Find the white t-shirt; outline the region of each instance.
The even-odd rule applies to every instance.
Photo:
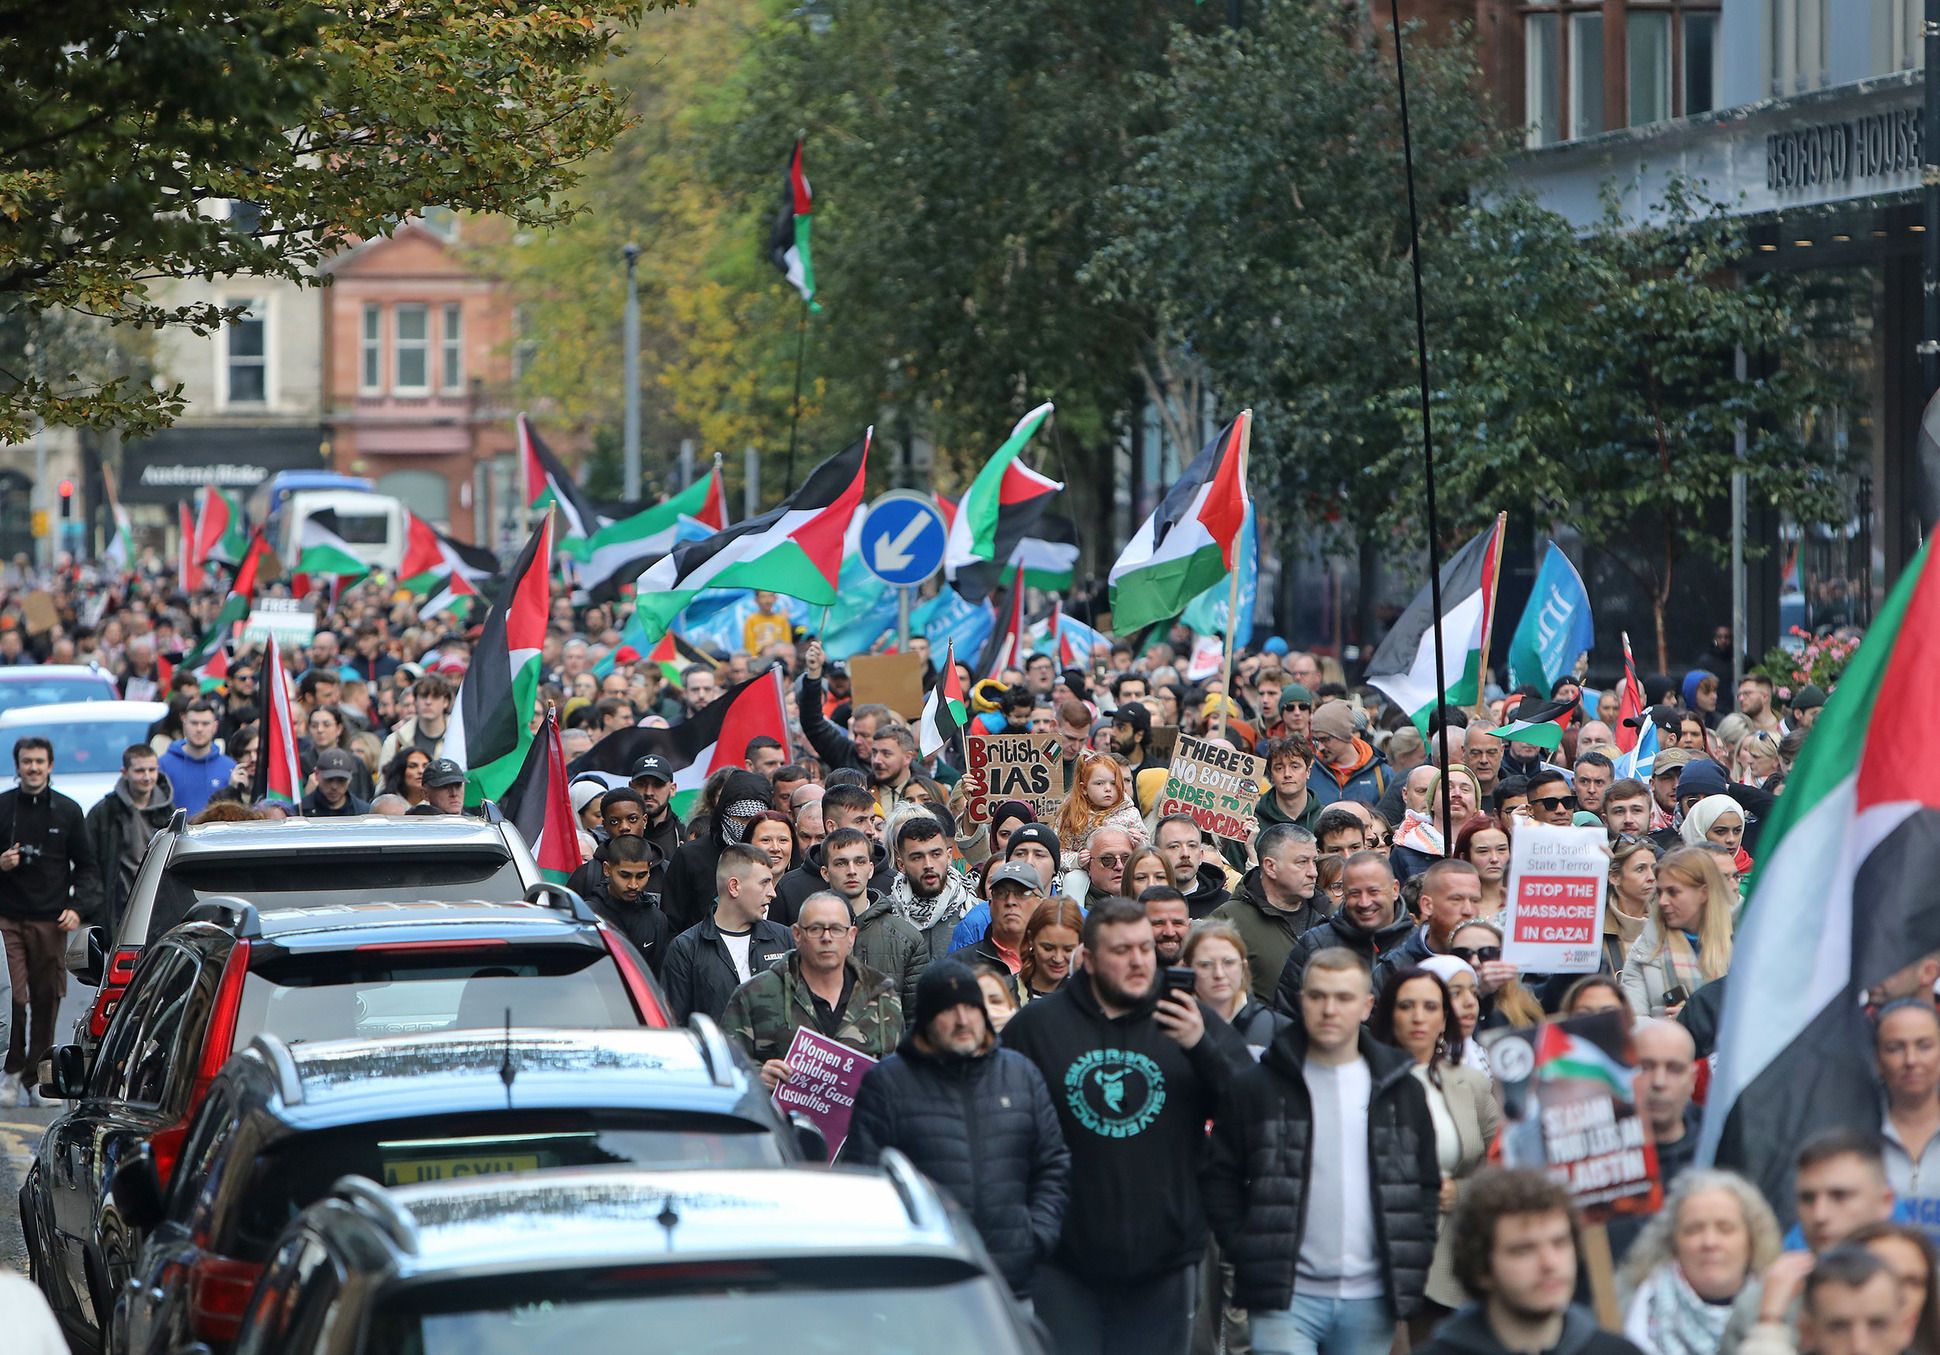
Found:
[[[1369,1112],[1372,1086],[1371,1071],[1364,1058],[1335,1066],[1306,1061],[1302,1069],[1312,1108],[1308,1206],[1296,1271],[1298,1289],[1319,1297],[1347,1299],[1381,1298],[1386,1292],[1374,1217],[1369,1151]]]
[[[730,932],[725,929],[720,929],[720,933],[729,953],[740,982],[745,983],[751,978],[750,959],[751,930],[739,933]]]

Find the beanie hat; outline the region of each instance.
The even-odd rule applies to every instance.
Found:
[[[1005,860],[1014,856],[1020,843],[1035,842],[1047,849],[1055,859],[1059,857],[1061,849],[1056,833],[1048,825],[1041,823],[1027,823],[1014,830],[1007,842]]]
[[[929,965],[924,971],[916,987],[914,1014],[910,1029],[921,1032],[941,1013],[959,1005],[972,1005],[984,1011],[984,999],[978,980],[969,967],[958,960],[945,959]]]
[[[1677,785],[1676,797],[1681,801],[1688,798],[1727,794],[1727,783],[1723,768],[1711,760],[1693,760],[1683,767]]]
[[[1331,701],[1315,709],[1310,719],[1310,731],[1316,735],[1326,735],[1350,741],[1356,736],[1355,724],[1350,707],[1343,701]]]
[[[1037,821],[1035,814],[1030,805],[1020,800],[1011,799],[999,802],[990,812],[990,829],[993,834],[1006,822],[1013,819],[1029,824]]]

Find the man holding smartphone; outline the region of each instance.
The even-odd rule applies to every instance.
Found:
[[[1206,1228],[1197,1175],[1206,1124],[1233,1075],[1252,1060],[1237,1032],[1188,992],[1167,991],[1157,959],[1152,925],[1140,903],[1110,895],[1094,902],[1083,921],[1083,970],[1056,992],[1033,1000],[1006,1025],[1002,1042],[1034,1062],[1051,1090],[1071,1159],[1071,1197],[1086,1207],[1066,1210],[1057,1247],[1038,1270],[1035,1307],[1061,1355],[1179,1355],[1187,1348],[1192,1313],[1193,1269],[1205,1252]]]

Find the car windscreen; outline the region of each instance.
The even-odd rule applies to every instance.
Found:
[[[252,961],[243,988],[234,1045],[242,1049],[257,1033],[272,1033],[288,1043],[449,1031],[514,1027],[581,1029],[637,1028],[641,1023],[616,964],[604,947],[594,943],[522,945],[480,943],[460,949],[418,949],[406,944],[321,953],[286,953]]]
[[[233,1212],[219,1222],[213,1245],[221,1253],[244,1261],[262,1261],[286,1224],[345,1175],[355,1175],[393,1186],[553,1168],[627,1165],[679,1167],[758,1168],[783,1165],[783,1150],[775,1137],[758,1124],[731,1116],[673,1110],[509,1110],[385,1121],[306,1133],[280,1142],[254,1159],[246,1182],[240,1183]]]
[[[92,702],[118,699],[118,694],[108,679],[101,677],[39,675],[34,677],[0,682],[0,713],[36,706],[72,702]],[[19,735],[14,731],[6,731],[7,743]]]
[[[30,736],[45,738],[53,744],[56,788],[61,775],[102,774],[118,775],[121,770],[123,752],[132,745],[147,744],[151,725],[145,719],[40,724],[20,723],[0,730],[0,753],[8,752],[19,739]],[[12,695],[9,687],[0,683],[0,696]]]
[[[378,899],[457,901],[477,900],[504,901],[521,899],[525,889],[513,859],[503,850],[472,848],[380,850],[382,826],[372,826],[373,847],[366,852],[353,847],[322,851],[295,849],[233,856],[187,855],[171,863],[159,881],[148,921],[146,939],[151,941],[180,922],[194,903],[217,896],[239,896],[263,910],[365,903]]]
[[[550,1271],[522,1278],[495,1277],[489,1286],[463,1282],[402,1291],[380,1308],[363,1349],[373,1355],[513,1355],[538,1350],[632,1349],[648,1331],[656,1351],[705,1351],[712,1355],[769,1355],[782,1347],[797,1355],[1004,1355],[1028,1350],[999,1284],[963,1263],[908,1255],[889,1260],[833,1256],[806,1261],[701,1262],[572,1274]],[[643,1255],[659,1231],[652,1217],[641,1221]]]

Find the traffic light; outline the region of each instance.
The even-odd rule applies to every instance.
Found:
[[[75,488],[74,483],[71,479],[63,479],[58,484],[57,489],[60,499],[60,515],[63,521],[70,520],[73,515],[73,504]]]

